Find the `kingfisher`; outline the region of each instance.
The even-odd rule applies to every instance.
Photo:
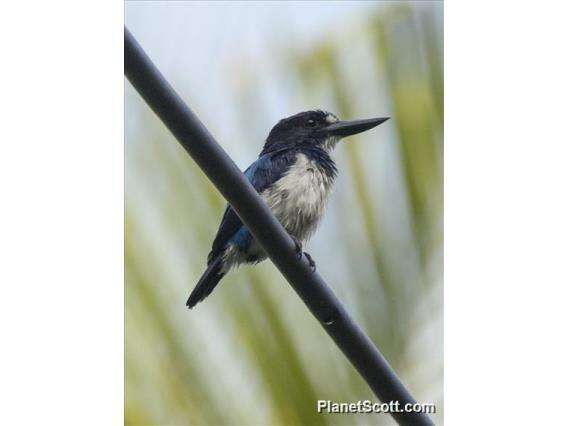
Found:
[[[245,170],[244,174],[294,241],[299,258],[304,254],[311,268],[315,271],[315,263],[310,255],[302,250],[302,246],[313,234],[324,213],[326,203],[337,174],[337,169],[331,154],[338,142],[344,138],[373,128],[386,121],[389,117],[342,121],[334,114],[321,110],[312,110],[299,113],[281,120],[270,131],[258,159]],[[256,264],[266,259],[267,255],[229,204],[227,205],[207,260],[207,267],[185,304],[190,309],[209,295],[225,275],[233,268],[242,264]]]

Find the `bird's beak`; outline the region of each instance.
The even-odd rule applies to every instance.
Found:
[[[391,117],[384,117],[382,118],[377,118],[367,119],[348,121],[338,121],[327,126],[324,130],[329,136],[333,136],[344,137],[354,135],[365,131],[373,128],[388,120]]]

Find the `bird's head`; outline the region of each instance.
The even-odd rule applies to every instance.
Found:
[[[262,153],[266,153],[285,148],[291,148],[302,145],[317,145],[329,151],[333,149],[338,141],[345,137],[357,134],[377,126],[387,120],[390,117],[345,121],[341,121],[332,113],[320,110],[313,110],[299,113],[281,120],[273,127],[268,136]]]

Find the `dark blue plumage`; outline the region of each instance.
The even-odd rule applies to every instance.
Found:
[[[292,153],[284,151],[262,155],[250,166],[245,170],[244,174],[258,193],[260,193],[280,178],[287,170],[294,158]],[[209,262],[218,255],[230,239],[234,237],[235,235],[243,225],[238,216],[230,206],[227,206],[217,234],[212,245],[212,249],[208,257]],[[242,233],[237,236],[242,247],[247,237]]]
[[[337,174],[337,170],[330,153],[341,138],[374,127],[387,119],[360,120],[349,122],[340,122],[334,114],[318,110],[300,113],[280,121],[271,131],[259,157],[244,173],[255,189],[267,203],[277,218],[291,235],[299,244],[307,239],[314,231],[323,214],[326,199]],[[187,301],[187,306],[191,307],[208,296],[230,268],[242,263],[255,263],[265,259],[266,255],[231,207],[227,206],[207,260],[207,268]]]

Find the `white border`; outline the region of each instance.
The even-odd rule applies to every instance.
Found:
[[[115,2],[10,2],[3,10],[0,25],[2,60],[0,84],[2,117],[0,168],[0,192],[2,201],[0,227],[0,281],[2,288],[0,313],[1,339],[0,384],[1,418],[3,424],[83,424],[102,425],[123,424],[123,70],[123,4]]]
[[[568,9],[563,2],[450,2],[446,3],[446,45],[445,243],[445,422],[452,425],[511,424],[559,424],[565,415],[568,352],[566,342],[568,283],[567,223],[568,217],[568,137],[566,128],[568,67],[566,51]]]

